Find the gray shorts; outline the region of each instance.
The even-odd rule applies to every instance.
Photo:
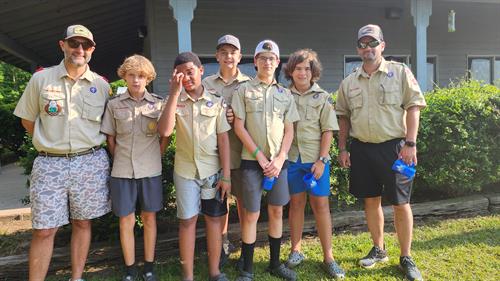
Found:
[[[227,214],[227,198],[221,202],[216,199],[217,189],[215,186],[220,176],[220,172],[203,179],[188,179],[178,175],[174,170],[174,182],[176,193],[177,215],[178,219],[189,219],[201,213],[202,214],[212,217],[218,217]]]
[[[242,166],[240,166],[242,182],[242,191],[243,207],[250,212],[259,212],[261,205],[261,199],[263,191],[262,182],[264,177],[261,169],[257,162],[255,161],[242,160]],[[278,179],[277,177],[271,191],[266,191],[266,196],[267,204],[277,206],[284,206],[290,201],[290,195],[288,186],[287,173],[288,175],[286,163],[280,172]]]
[[[242,174],[240,169],[239,168],[237,169],[232,169],[231,172],[231,194],[235,196],[239,199],[241,199],[242,193]]]
[[[30,199],[32,206],[32,228],[37,229],[46,229],[58,227],[69,223],[69,219],[85,220],[99,217],[111,211],[109,196],[108,180],[110,168],[107,154],[104,149],[100,149],[93,153],[70,158],[58,157],[37,156],[34,161],[30,181]]]
[[[113,212],[116,216],[121,217],[126,216],[136,211],[137,200],[140,204],[141,210],[148,212],[159,212],[163,207],[162,176],[156,176],[154,177],[150,177],[137,179],[119,178],[111,177],[110,182],[110,192]]]

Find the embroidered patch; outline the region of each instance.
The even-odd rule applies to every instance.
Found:
[[[318,99],[320,95],[321,94],[317,93],[313,95],[313,99]]]
[[[89,87],[91,88],[89,89],[91,93],[96,93],[97,92],[97,88],[92,86],[93,87]]]
[[[47,114],[48,114],[51,116],[57,116],[61,110],[61,108],[57,103],[55,100],[50,100],[48,104],[44,106],[46,107],[44,108]]]
[[[206,106],[210,108],[211,107],[213,106],[213,102],[211,101],[207,101]]]
[[[148,107],[149,109],[153,109],[154,107],[154,103],[148,103]]]
[[[388,71],[387,77],[392,78],[394,76],[394,72],[390,71],[389,73]]]

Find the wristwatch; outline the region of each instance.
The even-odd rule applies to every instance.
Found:
[[[405,145],[409,147],[414,147],[416,146],[416,142],[407,140],[405,140]]]
[[[330,160],[329,157],[324,157],[320,156],[319,159],[319,160],[325,164],[328,164]]]

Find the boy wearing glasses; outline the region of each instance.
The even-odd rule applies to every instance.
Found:
[[[224,97],[227,104],[227,120],[232,125],[234,117],[231,107],[232,98],[236,88],[242,83],[251,79],[239,70],[238,65],[242,57],[240,43],[237,37],[228,34],[223,36],[218,39],[216,50],[216,58],[219,64],[219,72],[207,77],[203,80],[203,84],[208,90],[213,91],[218,95]],[[231,192],[236,196],[237,200],[238,216],[240,217],[244,210],[241,206],[241,178],[239,170],[241,159],[242,143],[235,134],[233,129],[228,132],[230,144],[231,173],[232,177]],[[226,215],[222,232],[223,236],[223,246],[220,265],[222,267],[227,261],[232,246],[229,241],[227,236],[228,220],[228,215]]]
[[[81,280],[91,240],[91,219],[99,217],[110,211],[109,194],[107,183],[109,174],[109,160],[106,152],[101,147],[106,137],[99,131],[106,102],[111,93],[109,85],[103,78],[89,69],[88,63],[95,48],[94,35],[83,25],[73,25],[66,28],[63,39],[59,41],[59,46],[64,54],[64,58],[59,65],[39,71],[32,76],[13,114],[22,118],[22,125],[32,137],[33,144],[39,154],[34,160],[30,184],[30,194],[33,230],[29,256],[29,280],[45,280],[52,254],[54,241],[58,227],[72,223],[71,253],[72,281]]]
[[[294,100],[289,90],[276,82],[275,77],[275,71],[279,63],[279,49],[276,43],[270,40],[264,40],[257,45],[254,56],[254,63],[257,69],[256,77],[238,88],[232,104],[235,116],[234,123],[234,131],[243,143],[243,149],[241,155],[242,198],[244,211],[242,218],[242,262],[238,281],[248,281],[253,280],[253,257],[256,238],[257,224],[260,213],[263,177],[275,179],[272,188],[266,192],[269,222],[270,263],[268,269],[271,274],[286,280],[296,280],[297,276],[295,272],[282,264],[279,258],[282,233],[282,226],[283,206],[289,202],[290,198],[287,179],[287,154],[293,139],[293,123],[300,120]]]
[[[394,206],[394,222],[400,246],[400,266],[408,280],[422,280],[422,276],[410,255],[413,223],[413,216],[409,203],[413,181],[391,170],[393,162],[398,158],[409,164],[417,164],[416,145],[420,111],[426,104],[418,83],[407,66],[402,63],[387,61],[381,56],[386,46],[380,26],[370,24],[362,27],[358,33],[357,51],[363,62],[362,66],[343,80],[339,88],[336,109],[339,119],[339,162],[342,167],[350,167],[350,192],[358,198],[363,198],[367,223],[374,245],[368,254],[360,260],[359,264],[365,268],[371,268],[380,262],[387,262],[388,258],[383,239],[384,220],[381,205],[382,194]],[[349,154],[346,140],[349,134],[352,138]]]

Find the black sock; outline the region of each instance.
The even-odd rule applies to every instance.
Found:
[[[154,261],[148,262],[149,261],[144,261],[144,273],[153,272],[153,269]]]
[[[281,241],[281,237],[277,238],[274,238],[268,235],[270,247],[270,268],[275,268],[279,266],[280,264],[280,251]]]
[[[135,263],[129,266],[126,265],[126,274],[132,276],[136,276],[137,274],[137,268],[135,264]]]
[[[253,258],[254,252],[255,242],[251,244],[247,244],[243,242],[242,243],[242,254],[244,262],[244,266],[243,267],[244,271],[248,272],[249,273],[253,273]]]

